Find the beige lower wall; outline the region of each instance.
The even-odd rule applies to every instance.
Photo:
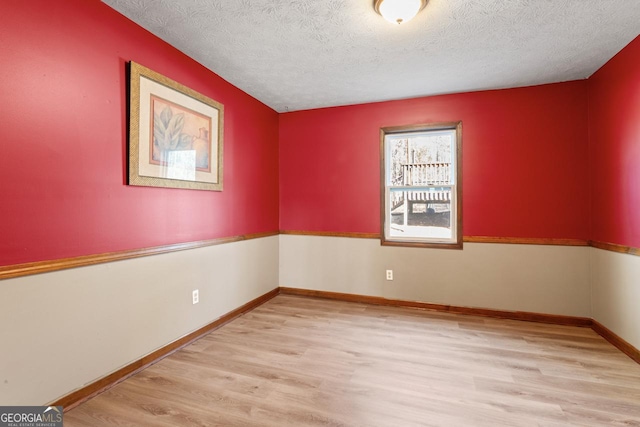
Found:
[[[464,250],[382,247],[377,239],[368,239],[289,235],[280,235],[280,286],[376,296],[388,298],[484,308],[533,312],[590,317],[589,247],[464,243]],[[394,281],[385,281],[385,269],[394,269]]]
[[[640,257],[636,256],[608,251],[595,248],[591,248],[592,312],[593,318],[638,349],[640,349]]]
[[[221,245],[0,281],[0,405],[42,405],[96,380],[201,327],[278,286],[278,236]],[[200,294],[200,304],[192,305],[191,292],[197,288]]]
[[[0,405],[42,405],[94,381],[167,344],[280,285],[285,286],[474,307],[592,317],[640,349],[640,280],[640,257],[583,247],[465,243],[464,251],[383,247],[374,239],[281,235],[228,244],[1,281],[0,288]],[[195,306],[191,304],[191,290],[198,288],[201,302]],[[394,269],[394,281],[385,281],[385,269]]]

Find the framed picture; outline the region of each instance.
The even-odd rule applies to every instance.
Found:
[[[223,105],[187,87],[132,61],[130,65],[129,154],[129,185],[195,189],[204,190],[223,191]]]

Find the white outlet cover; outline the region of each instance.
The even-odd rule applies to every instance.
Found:
[[[199,301],[199,292],[198,290],[194,290],[192,293],[192,302],[193,304],[197,304]]]

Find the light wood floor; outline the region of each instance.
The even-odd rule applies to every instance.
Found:
[[[65,427],[90,426],[361,426],[365,427],[460,426],[640,426],[640,366],[588,328],[557,326],[324,300],[281,295],[66,414]]]

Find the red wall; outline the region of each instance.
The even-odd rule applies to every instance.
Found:
[[[593,240],[635,247],[640,247],[640,37],[638,37],[612,59],[589,79],[589,124],[592,222],[590,235]]]
[[[640,39],[635,40],[588,80],[532,87],[460,94],[287,113],[279,115],[97,0],[5,0],[0,3],[0,43],[2,59],[0,63],[0,265],[52,259],[266,231],[291,230],[379,233],[379,128],[385,126],[463,120],[464,235],[476,236],[590,239],[640,247],[640,77]],[[225,104],[225,191],[214,192],[126,186],[126,85],[125,63],[132,59]]]
[[[379,128],[387,126],[463,120],[463,235],[478,236],[588,239],[587,100],[587,81],[565,83],[524,88],[468,93],[287,113],[280,116],[280,229],[288,230],[377,233],[380,229],[380,175]]]
[[[276,231],[278,227],[278,114],[231,85],[97,0],[3,0],[0,4],[0,55],[0,242],[0,265],[4,265],[259,232]],[[126,186],[126,83],[125,64],[132,59],[225,104],[224,192],[215,192]]]

